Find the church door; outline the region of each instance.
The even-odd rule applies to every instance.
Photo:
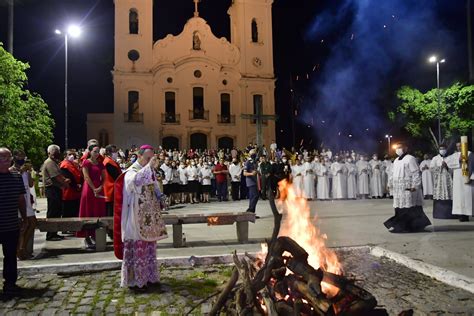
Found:
[[[164,137],[162,141],[162,146],[163,148],[168,150],[171,149],[180,149],[179,146],[179,140],[177,137],[169,136],[168,137]]]
[[[190,135],[190,148],[193,149],[207,149],[207,135],[206,135],[202,133],[195,133]]]
[[[222,137],[218,139],[218,148],[221,149],[232,149],[233,147],[233,139],[229,137]]]

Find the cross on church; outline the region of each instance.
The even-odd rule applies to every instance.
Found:
[[[263,122],[267,120],[273,120],[277,121],[278,117],[277,115],[267,115],[263,114],[263,108],[261,103],[257,103],[255,107],[256,107],[256,113],[254,114],[241,114],[241,118],[244,119],[248,119],[255,120],[257,129],[256,137],[257,145],[258,148],[261,148],[263,144]]]
[[[192,0],[194,1],[195,9],[194,13],[194,17],[198,17],[199,16],[198,5],[198,3],[202,0]]]

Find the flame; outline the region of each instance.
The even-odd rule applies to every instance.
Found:
[[[316,217],[312,220],[310,214],[310,209],[307,202],[304,198],[299,198],[292,185],[285,180],[278,183],[281,194],[281,197],[278,203],[279,208],[283,210],[284,218],[281,225],[279,236],[287,236],[296,241],[299,245],[305,249],[308,254],[308,262],[312,267],[316,269],[320,268],[325,271],[340,275],[343,273],[341,264],[333,250],[327,248],[325,244],[327,236],[321,233],[314,223],[316,222]],[[321,283],[322,291],[329,297],[333,297],[338,293],[339,288],[323,282]],[[266,255],[266,250],[262,250]]]

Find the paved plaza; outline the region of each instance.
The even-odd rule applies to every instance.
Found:
[[[474,315],[474,294],[442,283],[385,258],[377,258],[369,254],[370,246],[376,246],[412,259],[415,263],[424,263],[442,268],[474,279],[474,256],[472,250],[474,235],[474,222],[462,223],[456,220],[433,220],[431,214],[432,201],[426,201],[425,210],[433,223],[426,232],[409,234],[389,234],[382,222],[393,214],[390,200],[358,200],[354,201],[310,201],[311,215],[317,215],[317,222],[322,232],[328,235],[327,245],[336,248],[346,273],[356,277],[360,284],[376,296],[381,308],[386,308],[390,315],[395,315],[404,310],[413,309],[416,315],[436,315],[441,314]],[[29,298],[6,300],[0,303],[0,314],[70,314],[130,314],[135,313],[163,315],[169,314],[183,315],[204,298],[219,290],[229,274],[229,266],[204,266],[192,268],[188,265],[177,267],[162,267],[163,286],[146,293],[132,294],[126,289],[119,288],[120,272],[117,268],[120,262],[114,258],[111,241],[106,252],[91,252],[85,250],[81,239],[70,237],[60,242],[46,242],[44,233],[36,232],[34,246],[36,259],[18,262],[21,268],[20,277],[19,284],[28,288],[31,294]],[[239,253],[260,251],[260,243],[270,236],[273,226],[273,218],[268,201],[258,201],[257,214],[262,217],[254,224],[250,222],[248,244],[237,244],[235,225],[225,226],[208,226],[204,224],[183,225],[186,241],[186,248],[172,248],[172,226],[168,227],[169,238],[158,243],[157,255],[161,262],[171,262],[178,257],[184,258],[180,262],[188,262],[192,256],[228,255],[236,249]],[[240,201],[180,206],[171,207],[170,213],[204,213],[245,211],[248,201]],[[108,264],[116,263],[113,271],[64,273],[64,265],[89,263],[104,267]],[[199,306],[192,314],[200,315],[209,310],[212,300]],[[50,272],[30,273],[34,269],[48,268]],[[44,209],[46,201],[40,200],[40,209]],[[44,210],[37,215],[44,217]],[[204,290],[195,291],[196,287]]]
[[[393,214],[391,200],[382,199],[378,200],[332,201],[309,201],[312,215],[317,215],[320,230],[328,236],[327,245],[331,247],[378,246],[403,255],[415,260],[431,264],[469,277],[474,279],[474,254],[472,250],[474,237],[474,221],[462,223],[456,220],[433,220],[432,215],[432,201],[426,201],[424,208],[433,224],[426,232],[405,234],[389,234],[382,223]],[[237,243],[235,225],[225,226],[208,226],[204,224],[195,224],[183,225],[187,248],[172,248],[172,227],[168,226],[169,238],[159,242],[157,256],[163,258],[182,256],[197,256],[229,254],[235,250],[239,252],[255,252],[260,250],[260,243],[270,236],[273,228],[273,218],[268,201],[258,201],[257,214],[262,217],[254,224],[250,222],[249,233],[250,242],[246,244]],[[37,231],[35,238],[35,255],[39,259],[19,262],[20,267],[69,263],[82,263],[115,260],[110,240],[107,252],[89,252],[83,249],[83,241],[77,238],[69,237],[59,242],[45,242],[45,234]],[[208,213],[245,211],[248,201],[214,203],[206,204],[184,205],[172,207],[169,213]],[[44,210],[46,201],[41,199],[39,208]],[[46,212],[42,211],[38,215],[43,218]]]

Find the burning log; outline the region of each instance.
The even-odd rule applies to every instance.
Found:
[[[254,258],[247,254],[240,259],[234,251],[233,259],[235,267],[229,281],[211,311],[210,315],[217,315],[223,310],[225,314],[248,315],[357,315],[366,315],[376,308],[377,302],[371,294],[358,286],[354,282],[342,276],[342,270],[334,252],[324,246],[324,236],[315,228],[308,223],[309,214],[297,215],[298,219],[303,219],[298,232],[305,232],[312,238],[298,238],[294,240],[291,235],[278,237],[280,231],[282,216],[278,211],[271,191],[269,191],[270,203],[275,223],[271,239],[267,243],[267,251],[265,257]],[[287,189],[281,196],[291,200],[287,205],[289,210],[293,207],[300,208],[304,211],[308,211],[306,205],[299,206],[300,201],[295,196],[291,189]],[[288,229],[286,221],[284,228]]]

